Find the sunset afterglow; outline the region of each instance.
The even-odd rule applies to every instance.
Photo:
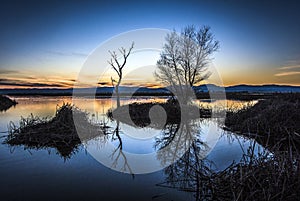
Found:
[[[299,37],[300,29],[295,19],[299,19],[299,13],[294,4],[274,3],[271,10],[268,3],[264,2],[259,3],[222,1],[216,2],[203,2],[193,1],[186,3],[172,2],[172,4],[166,2],[162,3],[157,1],[145,2],[116,2],[119,6],[115,8],[114,3],[91,3],[77,2],[73,4],[66,1],[64,2],[6,3],[1,6],[1,22],[0,83],[0,88],[71,88],[76,80],[82,66],[90,53],[102,43],[119,34],[132,30],[144,28],[157,28],[180,31],[182,27],[191,24],[198,26],[205,25],[210,25],[216,38],[220,43],[220,49],[214,56],[213,65],[217,68],[225,86],[243,84],[277,84],[300,85],[300,57],[300,41]],[[132,74],[122,82],[123,85],[157,87],[161,85],[154,80],[152,72],[144,74]],[[129,58],[128,69],[132,66],[155,65],[159,52],[147,55],[134,54]],[[110,78],[112,74],[101,80],[99,86],[111,86]]]

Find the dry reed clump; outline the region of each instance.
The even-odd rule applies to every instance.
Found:
[[[18,103],[14,100],[11,100],[10,98],[6,96],[0,95],[0,111],[4,111],[8,109],[12,106],[16,105]]]
[[[243,201],[247,200],[290,201],[298,200],[300,193],[300,158],[296,159],[290,160],[288,155],[283,154],[279,155],[275,155],[266,157],[259,157],[251,160],[251,162],[234,164],[229,167],[225,170],[212,175],[212,188],[213,200],[237,200]]]
[[[64,157],[69,157],[78,147],[81,143],[81,140],[87,140],[95,137],[101,134],[101,129],[99,129],[99,126],[94,125],[89,121],[87,113],[68,103],[66,105],[65,102],[62,106],[58,106],[56,110],[55,116],[51,119],[47,118],[42,118],[32,115],[27,118],[21,118],[19,127],[17,127],[11,122],[9,126],[9,134],[5,142],[10,145],[23,145],[28,148],[56,148],[59,154]],[[77,118],[76,119],[76,126],[75,126],[73,117]],[[77,133],[77,130],[81,134],[80,139]]]
[[[252,107],[245,108],[241,110],[233,112],[228,112],[225,123],[227,129],[239,133],[243,135],[247,135],[255,139],[262,144],[270,148],[278,148],[278,146],[283,149],[289,148],[291,147],[299,150],[300,146],[300,105],[299,96],[292,96],[292,98],[287,95],[286,97],[277,98],[259,101],[257,104]]]
[[[168,181],[158,184],[158,186],[175,188],[182,191],[193,192],[196,201],[208,200],[215,201],[274,201],[294,201],[299,199],[300,195],[300,160],[299,155],[293,155],[293,158],[290,158],[290,153],[276,151],[276,153],[272,153],[266,152],[256,156],[254,154],[254,150],[253,146],[248,153],[244,156],[242,162],[234,163],[225,169],[217,172],[214,172],[211,167],[213,166],[212,162],[205,159],[197,161],[191,160],[190,159],[178,162],[172,165],[174,170],[167,169]]]

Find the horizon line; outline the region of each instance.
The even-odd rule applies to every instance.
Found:
[[[71,90],[76,88],[77,89],[83,89],[102,88],[115,88],[112,86],[92,86],[90,87],[83,87],[79,88],[73,87],[65,87],[67,88],[61,87],[26,87],[8,88],[1,88],[0,86],[0,90]],[[279,86],[296,87],[300,87],[300,83],[299,85],[295,84],[290,84],[282,83],[284,84],[274,83],[256,84],[248,84],[244,83],[232,85],[225,85],[221,86],[216,84],[210,83],[206,83],[208,84],[202,84],[194,86],[195,87],[206,85],[214,85],[218,87],[223,87],[228,88],[226,87],[244,86],[242,85],[249,86],[261,86],[259,87],[268,86],[272,86],[270,85]],[[124,85],[119,87],[135,88],[139,88],[158,89],[165,88],[167,87],[161,86],[152,87],[150,86],[128,86]]]

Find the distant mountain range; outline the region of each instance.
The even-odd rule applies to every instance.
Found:
[[[226,92],[237,92],[256,93],[288,93],[292,92],[296,93],[300,92],[300,86],[279,85],[272,84],[268,85],[247,85],[243,84],[241,85],[237,85],[225,87],[224,88],[211,84],[207,84],[209,85],[202,85],[195,87],[197,91],[201,92],[208,92],[208,88],[211,91],[219,91],[225,89]]]
[[[287,93],[294,92],[300,93],[300,86],[278,85],[239,85],[224,87],[217,86],[213,84],[209,84],[205,85],[202,85],[194,87],[195,91],[198,93],[211,91],[216,92],[225,90],[227,92],[235,92],[256,93]],[[72,95],[73,91],[73,88],[63,89],[53,89],[49,88],[45,89],[39,89],[0,89],[0,94],[13,95],[68,95]],[[134,93],[137,95],[168,95],[169,93],[166,88],[158,88],[136,87],[120,87],[120,92],[124,94],[130,94]],[[111,95],[113,92],[113,87],[100,87],[96,88],[86,88],[76,89],[78,93],[85,94],[92,94],[103,95]]]

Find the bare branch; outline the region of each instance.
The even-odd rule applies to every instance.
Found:
[[[123,47],[120,48],[119,51],[123,58],[123,63],[120,62],[118,57],[115,51],[109,51],[111,58],[108,62],[107,60],[108,63],[117,74],[118,75],[118,79],[117,81],[115,80],[111,77],[111,81],[113,86],[115,89],[117,96],[117,107],[121,106],[120,105],[119,90],[119,86],[122,80],[123,75],[123,71],[122,71],[132,50],[134,46],[134,45],[133,41],[132,44],[127,52],[125,48]],[[114,84],[115,82],[116,84],[116,85]]]

